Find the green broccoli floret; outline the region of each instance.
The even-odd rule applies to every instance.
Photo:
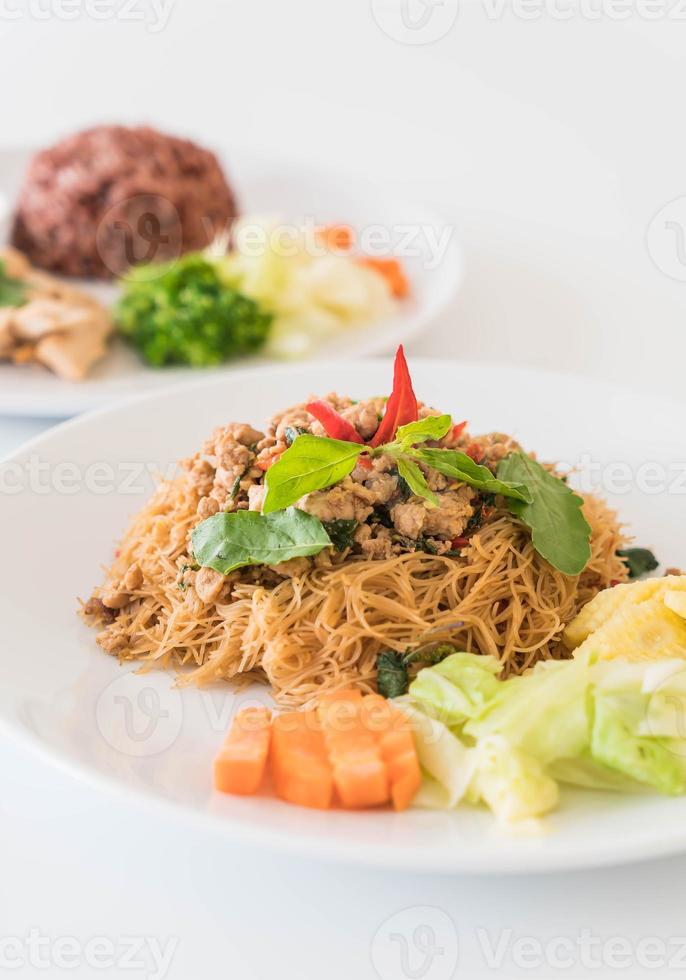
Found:
[[[124,292],[114,311],[115,322],[119,330],[141,353],[147,362],[154,366],[186,364],[195,367],[209,367],[259,349],[266,340],[273,317],[253,300],[223,283],[213,263],[200,253],[190,253],[180,259],[158,266],[143,266],[133,270],[123,285]]]

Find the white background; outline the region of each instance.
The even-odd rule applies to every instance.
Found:
[[[441,209],[458,224],[467,252],[466,283],[453,311],[413,346],[411,352],[519,362],[590,373],[630,383],[640,400],[652,387],[683,398],[686,308],[686,273],[677,245],[686,212],[668,203],[686,194],[686,152],[683,102],[686,58],[686,15],[676,1],[638,5],[655,20],[629,13],[633,3],[589,1],[565,20],[571,4],[526,5],[495,15],[493,4],[463,2],[456,23],[431,44],[400,43],[392,6],[367,0],[240,0],[175,0],[162,30],[150,4],[99,1],[39,2],[0,0],[0,139],[8,145],[43,142],[62,132],[98,121],[149,121],[226,149],[246,147],[385,181],[389,187]],[[250,850],[233,851],[217,837],[194,838],[182,824],[159,825],[154,813],[129,809],[63,777],[7,744],[0,746],[0,936],[26,937],[33,927],[50,937],[178,937],[171,980],[238,978],[448,978],[452,932],[431,905],[450,916],[461,937],[460,977],[492,976],[475,930],[576,942],[585,928],[602,940],[672,939],[685,932],[684,859],[610,871],[533,879],[442,879],[312,865]],[[679,970],[631,963],[619,971],[610,956],[595,970],[577,954],[568,969],[519,967],[506,948],[500,976],[670,976]],[[444,950],[422,974],[421,935],[412,929],[431,922]],[[0,451],[40,429],[40,424],[0,421]],[[390,929],[405,934],[412,957],[404,973]],[[121,966],[115,971],[72,970],[72,976],[147,976]],[[15,976],[62,976],[56,966],[13,971]],[[412,911],[383,931],[383,922],[408,907]],[[433,13],[439,19],[450,14],[449,3]]]

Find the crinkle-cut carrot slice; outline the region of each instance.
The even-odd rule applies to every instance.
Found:
[[[222,792],[245,795],[257,793],[263,778],[268,756],[271,732],[271,715],[269,709],[262,707],[249,707],[241,710],[235,718],[224,743],[214,763],[214,784],[216,789]]]
[[[366,728],[363,718],[363,708],[364,698],[352,694],[344,696],[340,691],[338,698],[334,695],[321,701],[317,708],[333,773],[333,781],[340,801],[344,807],[359,808],[375,806],[387,802],[390,796],[387,770],[374,734]]]
[[[316,711],[288,711],[275,717],[272,725],[271,766],[275,791],[280,798],[291,803],[312,808],[327,809],[331,806],[333,794],[333,778],[320,723]]]

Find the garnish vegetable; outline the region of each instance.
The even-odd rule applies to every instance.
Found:
[[[590,536],[591,529],[582,512],[583,499],[572,491],[562,480],[547,471],[544,467],[521,452],[514,452],[507,457],[498,465],[497,478],[526,485],[529,489],[531,500],[527,502],[508,498],[508,509],[531,529],[533,543],[537,551],[560,571],[571,576],[579,574],[585,567],[591,556]]]
[[[5,262],[0,259],[0,307],[18,307],[24,304],[27,300],[27,285],[22,280],[9,275],[5,270]]]
[[[686,793],[686,768],[683,763],[686,741],[673,705],[686,709],[686,661],[662,660],[658,663],[599,662],[588,654],[569,661],[544,661],[522,676],[499,681],[500,666],[490,657],[461,652],[419,673],[406,697],[397,702],[414,722],[419,759],[429,776],[416,801],[431,806],[455,806],[459,801],[484,802],[504,822],[538,816],[555,807],[558,799],[557,782],[597,788],[629,791],[639,789],[642,784],[669,794]],[[422,737],[422,728],[430,727],[431,744]]]
[[[393,390],[386,404],[384,415],[378,428],[370,443],[371,447],[377,447],[392,440],[399,427],[418,420],[418,413],[417,402],[402,345],[400,345],[396,354],[394,369]]]
[[[345,419],[326,402],[320,400],[316,400],[307,404],[307,411],[323,425],[328,435],[332,438],[361,444],[363,441],[352,424]]]
[[[272,317],[252,299],[224,283],[215,264],[199,253],[190,253],[173,262],[155,267],[145,266],[132,270],[123,282],[123,295],[115,309],[115,321],[119,330],[140,352],[147,362],[155,366],[183,364],[199,367],[218,365],[228,360],[260,349],[267,339]]]
[[[271,714],[267,708],[257,707],[251,707],[240,710],[235,720],[214,765],[214,787],[223,792],[244,795],[255,794],[261,785],[266,767],[271,735]]]
[[[315,710],[287,712],[274,716],[269,733],[267,709],[246,709],[239,714],[215,764],[215,787],[221,791],[236,793],[257,792],[262,784],[265,767],[270,771],[276,795],[289,803],[325,810],[335,803],[347,808],[373,807],[389,803],[397,810],[407,809],[420,787],[422,778],[411,725],[404,713],[377,695],[363,695],[359,690],[343,689],[322,696]],[[263,745],[271,736],[271,750],[267,760]]]
[[[338,484],[351,474],[358,463],[370,466],[373,457],[390,457],[395,463],[400,485],[430,508],[438,506],[440,500],[427,481],[425,470],[434,471],[487,494],[503,496],[511,512],[531,529],[534,548],[556,568],[569,576],[580,574],[590,559],[590,527],[582,514],[583,501],[564,481],[521,452],[513,452],[499,463],[497,475],[464,452],[425,445],[441,440],[452,428],[462,432],[463,422],[454,427],[449,414],[418,419],[417,403],[401,345],[396,353],[393,391],[386,405],[385,413],[372,439],[365,444],[352,424],[324,401],[309,402],[308,409],[332,437],[320,437],[288,428],[287,447],[276,460],[265,465],[265,491],[261,514],[241,511],[213,516],[194,528],[193,543],[197,562],[224,573],[248,564],[274,564],[294,557],[314,555],[325,547],[335,546],[339,551],[351,546],[355,527],[347,528],[343,544],[339,533],[334,541],[316,518],[292,508],[303,496]],[[452,553],[457,553],[469,543],[467,538],[456,539]]]
[[[648,549],[637,547],[618,550],[617,554],[625,561],[629,568],[629,575],[630,579],[636,579],[658,568],[659,563],[654,554]]]
[[[233,513],[219,513],[198,524],[192,532],[192,542],[195,559],[202,566],[211,568],[224,575],[238,568],[248,565],[274,565],[294,558],[317,554],[323,548],[331,545],[331,541],[322,524],[317,518],[293,507],[268,515],[243,510]]]

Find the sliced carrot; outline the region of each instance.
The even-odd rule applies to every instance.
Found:
[[[313,711],[294,711],[278,715],[273,721],[270,759],[275,790],[280,798],[290,803],[313,808],[326,809],[331,806],[333,791],[332,771],[327,756],[325,743],[317,713]]]
[[[386,281],[394,297],[399,298],[404,298],[409,295],[410,289],[409,282],[398,259],[391,257],[371,257],[363,256],[356,259],[358,263],[379,273]]]
[[[356,692],[337,692],[320,702],[318,712],[333,773],[333,780],[340,801],[344,807],[357,808],[381,805],[389,800],[389,786],[387,770],[374,734],[368,730],[364,722],[363,698],[357,696]]]
[[[329,249],[336,251],[346,251],[351,249],[353,244],[353,231],[350,226],[341,224],[331,224],[317,228],[315,234],[318,241]]]
[[[222,792],[245,795],[257,793],[263,778],[268,756],[271,731],[271,718],[269,710],[263,707],[250,707],[241,710],[234,720],[223,746],[214,762],[214,784],[216,789]]]
[[[371,695],[365,698],[366,725],[376,736],[383,761],[386,765],[390,782],[391,797],[395,810],[403,810],[409,806],[420,787],[422,778],[411,723],[401,711],[386,700],[377,695]]]

